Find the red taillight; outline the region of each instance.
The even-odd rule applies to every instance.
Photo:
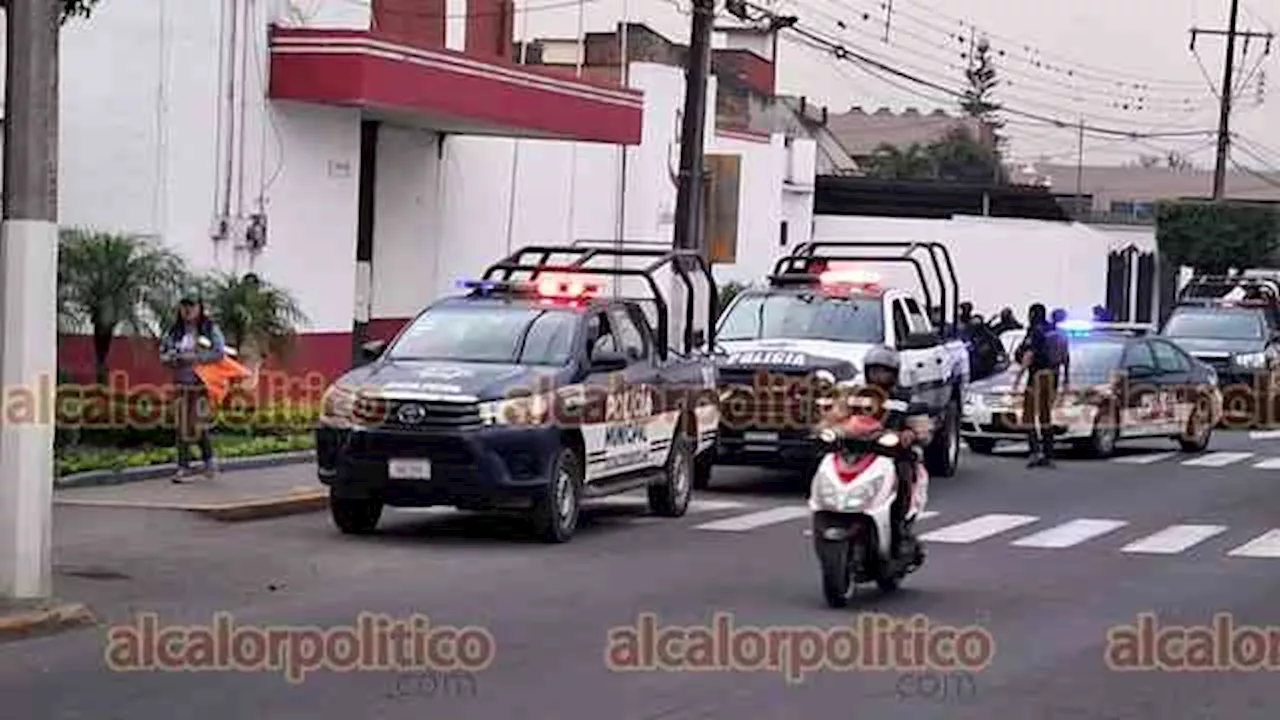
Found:
[[[833,457],[836,472],[837,476],[842,483],[850,483],[870,466],[876,460],[876,455],[870,453],[866,453],[857,457],[850,462],[845,459],[838,454]]]

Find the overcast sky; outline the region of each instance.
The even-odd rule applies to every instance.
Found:
[[[1189,27],[1226,28],[1229,0],[1078,0],[1050,3],[1004,0],[894,0],[888,42],[884,42],[886,11],[883,0],[778,0],[778,12],[799,16],[800,26],[841,42],[899,69],[946,88],[961,88],[969,33],[988,34],[1004,84],[996,95],[1012,112],[1006,114],[1013,158],[1022,161],[1044,159],[1075,164],[1079,132],[1016,114],[1026,113],[1074,124],[1083,116],[1086,126],[1137,133],[1215,130],[1218,114],[1215,93],[1221,82],[1226,37],[1200,37],[1195,54],[1189,48]],[[891,83],[827,52],[784,41],[779,52],[779,91],[806,96],[839,112],[858,105],[870,111],[880,107],[954,110],[954,101],[943,92],[894,77]],[[1264,57],[1264,41],[1250,41],[1238,84],[1250,75],[1233,116],[1233,129],[1246,138],[1232,153],[1237,161],[1255,168],[1280,170],[1280,39]],[[588,32],[608,31],[624,15],[680,42],[688,41],[689,0],[598,0],[582,5],[582,24]],[[1088,132],[1085,137],[1084,159],[1087,164],[1118,164],[1174,149],[1211,168],[1214,137],[1130,139]],[[524,0],[515,24],[517,37],[573,37],[580,13],[570,0]],[[1280,30],[1280,4],[1274,0],[1242,0],[1240,28],[1261,31]],[[1260,78],[1267,90],[1258,94]]]

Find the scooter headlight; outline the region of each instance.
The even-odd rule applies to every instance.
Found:
[[[877,444],[888,448],[897,447],[900,443],[900,436],[896,433],[886,433],[878,439]]]
[[[819,430],[818,437],[819,441],[825,444],[830,445],[834,444],[838,439],[838,433],[832,427],[826,427]]]

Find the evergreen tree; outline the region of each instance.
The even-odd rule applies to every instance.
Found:
[[[1005,140],[1000,131],[1005,124],[998,114],[1003,107],[994,100],[993,93],[1000,82],[992,55],[992,49],[989,42],[985,37],[977,41],[971,49],[969,66],[965,72],[967,84],[960,101],[960,106],[965,115],[982,121],[991,129],[996,151],[1000,150]]]

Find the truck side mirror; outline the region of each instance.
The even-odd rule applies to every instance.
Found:
[[[383,340],[374,340],[362,344],[361,349],[365,360],[372,361],[380,357],[386,349],[387,341]]]

